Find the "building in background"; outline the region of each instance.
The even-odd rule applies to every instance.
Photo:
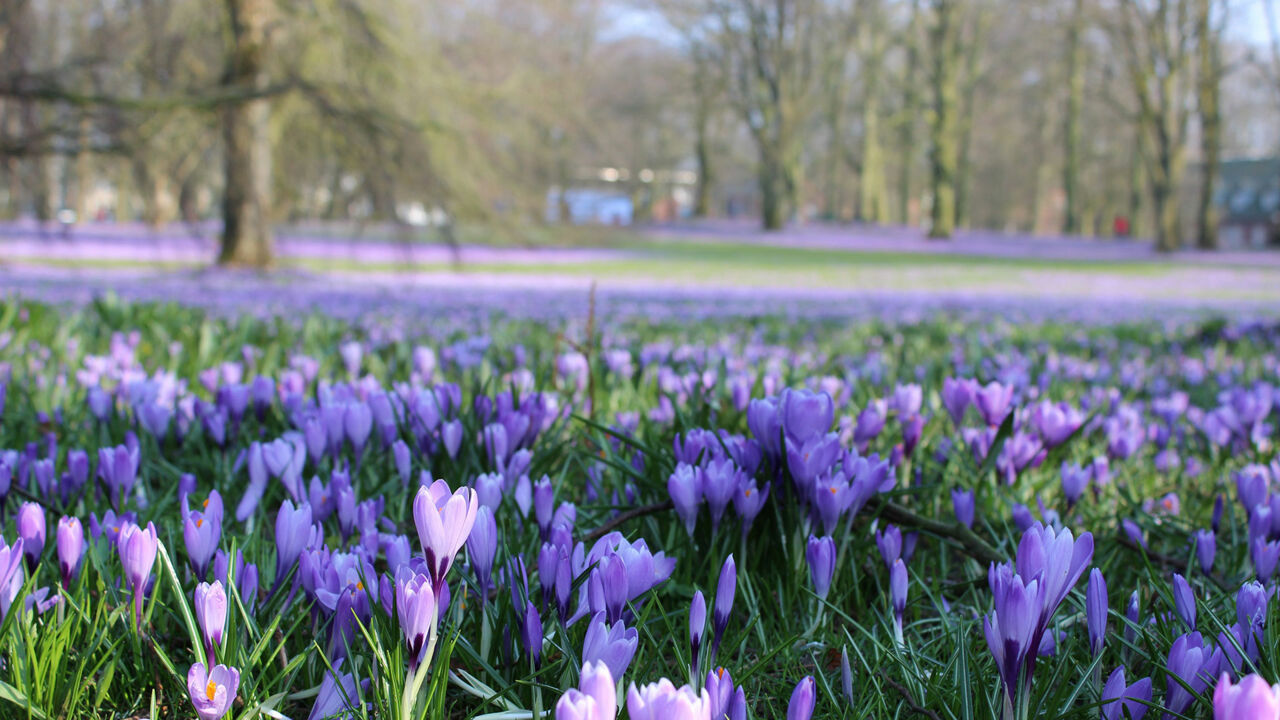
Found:
[[[1280,158],[1229,160],[1222,164],[1219,187],[1216,194],[1219,211],[1220,243],[1223,248],[1257,248],[1280,245]]]

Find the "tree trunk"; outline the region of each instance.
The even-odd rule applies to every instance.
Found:
[[[867,31],[867,55],[864,64],[864,73],[862,173],[860,188],[860,206],[861,219],[865,222],[879,224],[888,220],[885,193],[884,163],[879,126],[880,104],[880,77],[884,51],[883,28],[881,23],[878,3],[872,3],[868,8]]]
[[[900,144],[900,163],[898,220],[904,224],[911,224],[912,176],[913,162],[915,157],[916,127],[919,104],[919,94],[917,84],[920,60],[919,36],[922,14],[919,0],[912,0],[911,11],[911,20],[908,28],[907,49]]]
[[[1067,41],[1068,89],[1064,133],[1063,187],[1065,198],[1065,209],[1062,228],[1065,234],[1079,234],[1082,228],[1081,219],[1081,200],[1079,196],[1080,151],[1082,140],[1081,117],[1084,88],[1084,57],[1081,37],[1084,29],[1085,0],[1075,0],[1074,9],[1070,22]]]
[[[711,187],[713,180],[708,133],[708,120],[706,116],[700,113],[696,124],[695,155],[697,171],[697,178],[692,212],[695,217],[704,218],[710,215],[710,209]]]
[[[781,176],[782,172],[775,161],[762,160],[759,171],[759,184],[761,195],[761,212],[763,228],[770,231],[782,229],[784,221],[784,215],[785,193]]]
[[[956,0],[937,0],[935,25],[933,31],[934,64],[932,76],[934,109],[931,126],[931,179],[932,197],[930,237],[937,239],[950,239],[955,227],[955,186],[957,159],[956,114],[956,31]]]
[[[1144,237],[1147,233],[1147,226],[1143,203],[1143,197],[1146,183],[1142,152],[1143,133],[1139,127],[1135,133],[1134,143],[1131,155],[1129,193],[1127,207],[1129,226],[1129,235],[1135,237]]]
[[[274,243],[269,222],[271,195],[271,148],[269,136],[270,104],[264,96],[231,103],[223,110],[223,128],[225,148],[223,220],[224,224],[219,263],[232,266],[267,267],[274,262]],[[248,93],[266,88],[265,61],[268,51],[266,30],[269,0],[226,0],[234,42],[227,80],[229,87]]]
[[[1218,245],[1218,219],[1214,199],[1221,153],[1221,135],[1222,125],[1220,107],[1221,62],[1216,34],[1211,25],[1212,0],[1197,0],[1197,34],[1199,45],[1198,109],[1201,128],[1201,183],[1198,201],[1197,224],[1197,246],[1206,250],[1216,249]]]

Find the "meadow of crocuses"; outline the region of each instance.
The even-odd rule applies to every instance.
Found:
[[[856,718],[1280,718],[1276,565],[1280,559],[1280,324],[1239,319],[1074,317],[940,311],[855,318],[822,312],[735,313],[583,308],[580,314],[488,310],[467,315],[382,309],[215,312],[193,303],[57,302],[9,299],[0,302],[0,718],[519,718],[669,720]]]

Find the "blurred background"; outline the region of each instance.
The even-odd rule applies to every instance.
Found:
[[[1280,231],[1280,1],[1250,0],[0,0],[0,260],[10,281],[41,268],[169,269],[212,264],[440,277],[465,266],[475,277],[620,278],[633,282],[704,282],[708,273],[734,275],[734,282],[980,289],[1028,271],[1027,293],[1072,280],[1081,288],[1141,286],[1137,263],[1154,289],[1191,285],[1265,300],[1277,297]]]

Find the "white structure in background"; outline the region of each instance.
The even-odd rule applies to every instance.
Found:
[[[632,224],[634,208],[631,198],[622,193],[586,188],[572,188],[564,191],[563,203],[568,215],[567,221],[575,225],[596,224],[621,226]],[[547,194],[546,217],[549,222],[560,222],[561,208],[562,204],[559,188],[553,188]]]

